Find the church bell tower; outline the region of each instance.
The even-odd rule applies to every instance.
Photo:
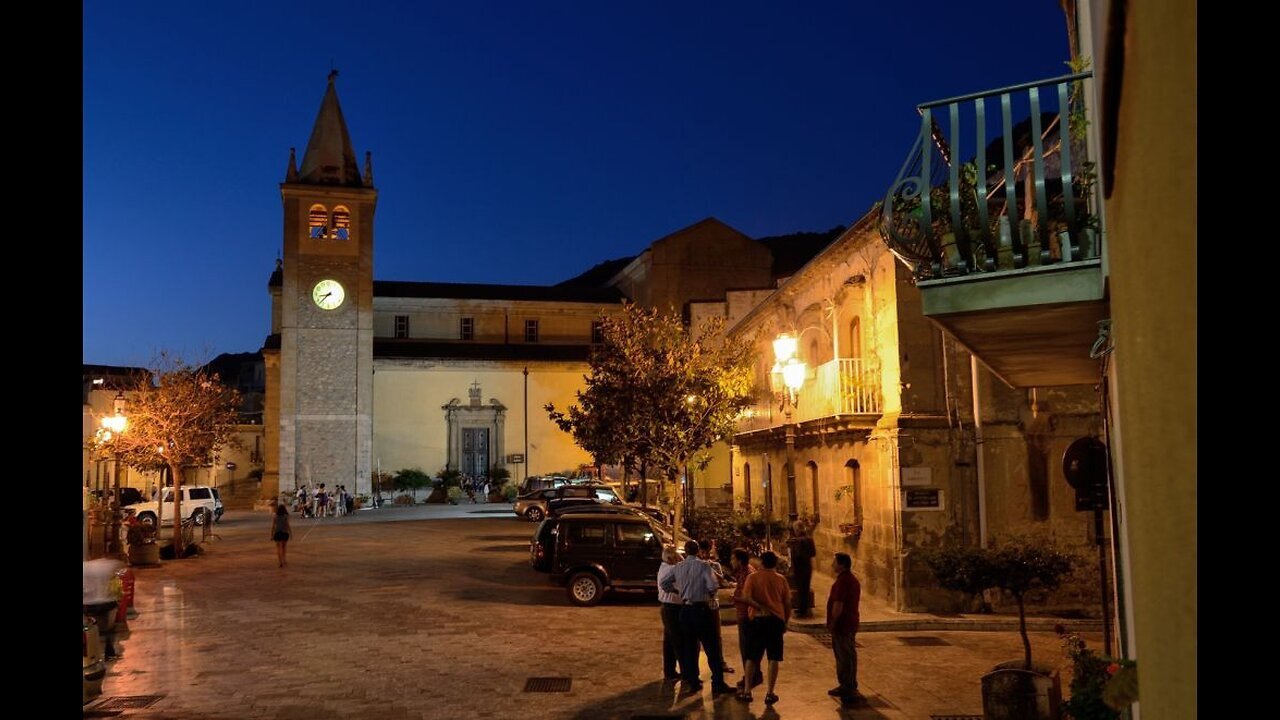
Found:
[[[293,491],[301,484],[345,485],[351,493],[369,492],[371,482],[373,293],[373,238],[377,191],[373,186],[370,154],[366,153],[363,173],[358,166],[336,91],[336,70],[331,75],[299,168],[292,148],[285,179],[280,188],[283,207],[283,260],[272,280],[273,328],[264,352],[267,369],[266,440],[273,451],[266,459],[263,496]]]

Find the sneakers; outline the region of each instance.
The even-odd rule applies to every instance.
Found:
[[[736,694],[736,699],[743,702],[749,703],[753,701],[752,693],[748,690],[744,691],[741,691]]]
[[[773,693],[767,693],[765,696],[764,701],[766,705],[772,705],[778,702],[779,700],[778,696]]]

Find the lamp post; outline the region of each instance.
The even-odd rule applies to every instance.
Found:
[[[121,390],[114,399],[112,416],[102,417],[100,435],[102,441],[113,447],[114,471],[112,516],[109,527],[109,537],[106,551],[107,555],[123,556],[124,552],[120,536],[121,521],[122,521],[119,453],[114,450],[114,443],[127,427],[127,419],[124,414],[125,396]]]
[[[775,391],[781,395],[785,421],[786,469],[789,514],[789,518],[793,523],[797,518],[795,495],[795,473],[794,468],[795,426],[792,420],[792,411],[797,403],[797,395],[803,383],[806,373],[806,365],[796,357],[797,338],[788,333],[782,333],[773,342],[776,361],[771,374]],[[771,523],[771,518],[766,517],[766,524]]]

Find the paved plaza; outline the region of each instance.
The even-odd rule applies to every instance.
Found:
[[[653,597],[608,599],[592,609],[569,606],[564,591],[527,566],[528,544],[534,526],[512,516],[507,505],[385,507],[348,518],[294,519],[288,567],[278,568],[265,512],[228,512],[203,556],[136,569],[138,617],[130,622],[132,636],[122,644],[124,658],[111,662],[101,699],[86,707],[86,716],[104,717],[139,696],[159,696],[145,708],[127,709],[114,717],[144,719],[301,720],[459,718],[563,718],[571,720],[669,718],[912,718],[981,714],[979,677],[997,663],[1021,655],[1016,632],[864,632],[859,635],[859,681],[870,705],[845,711],[825,691],[835,684],[832,655],[819,634],[788,632],[776,706],[766,708],[761,689],[750,706],[728,696],[713,698],[704,663],[702,693],[681,695],[679,684],[661,682],[661,624]],[[1053,633],[1039,632],[1032,637],[1037,661],[1063,664]],[[569,692],[524,692],[529,678],[569,678]],[[740,673],[735,628],[725,626],[725,654]],[[826,598],[826,586],[817,586],[819,601]]]

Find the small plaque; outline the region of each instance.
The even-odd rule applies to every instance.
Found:
[[[903,511],[942,511],[945,505],[943,490],[935,488],[921,488],[902,491],[903,505]]]
[[[932,471],[930,467],[903,467],[901,470],[901,484],[904,486],[928,486],[932,484]]]
[[[523,464],[526,457],[522,454],[509,454],[507,457],[507,464]]]

